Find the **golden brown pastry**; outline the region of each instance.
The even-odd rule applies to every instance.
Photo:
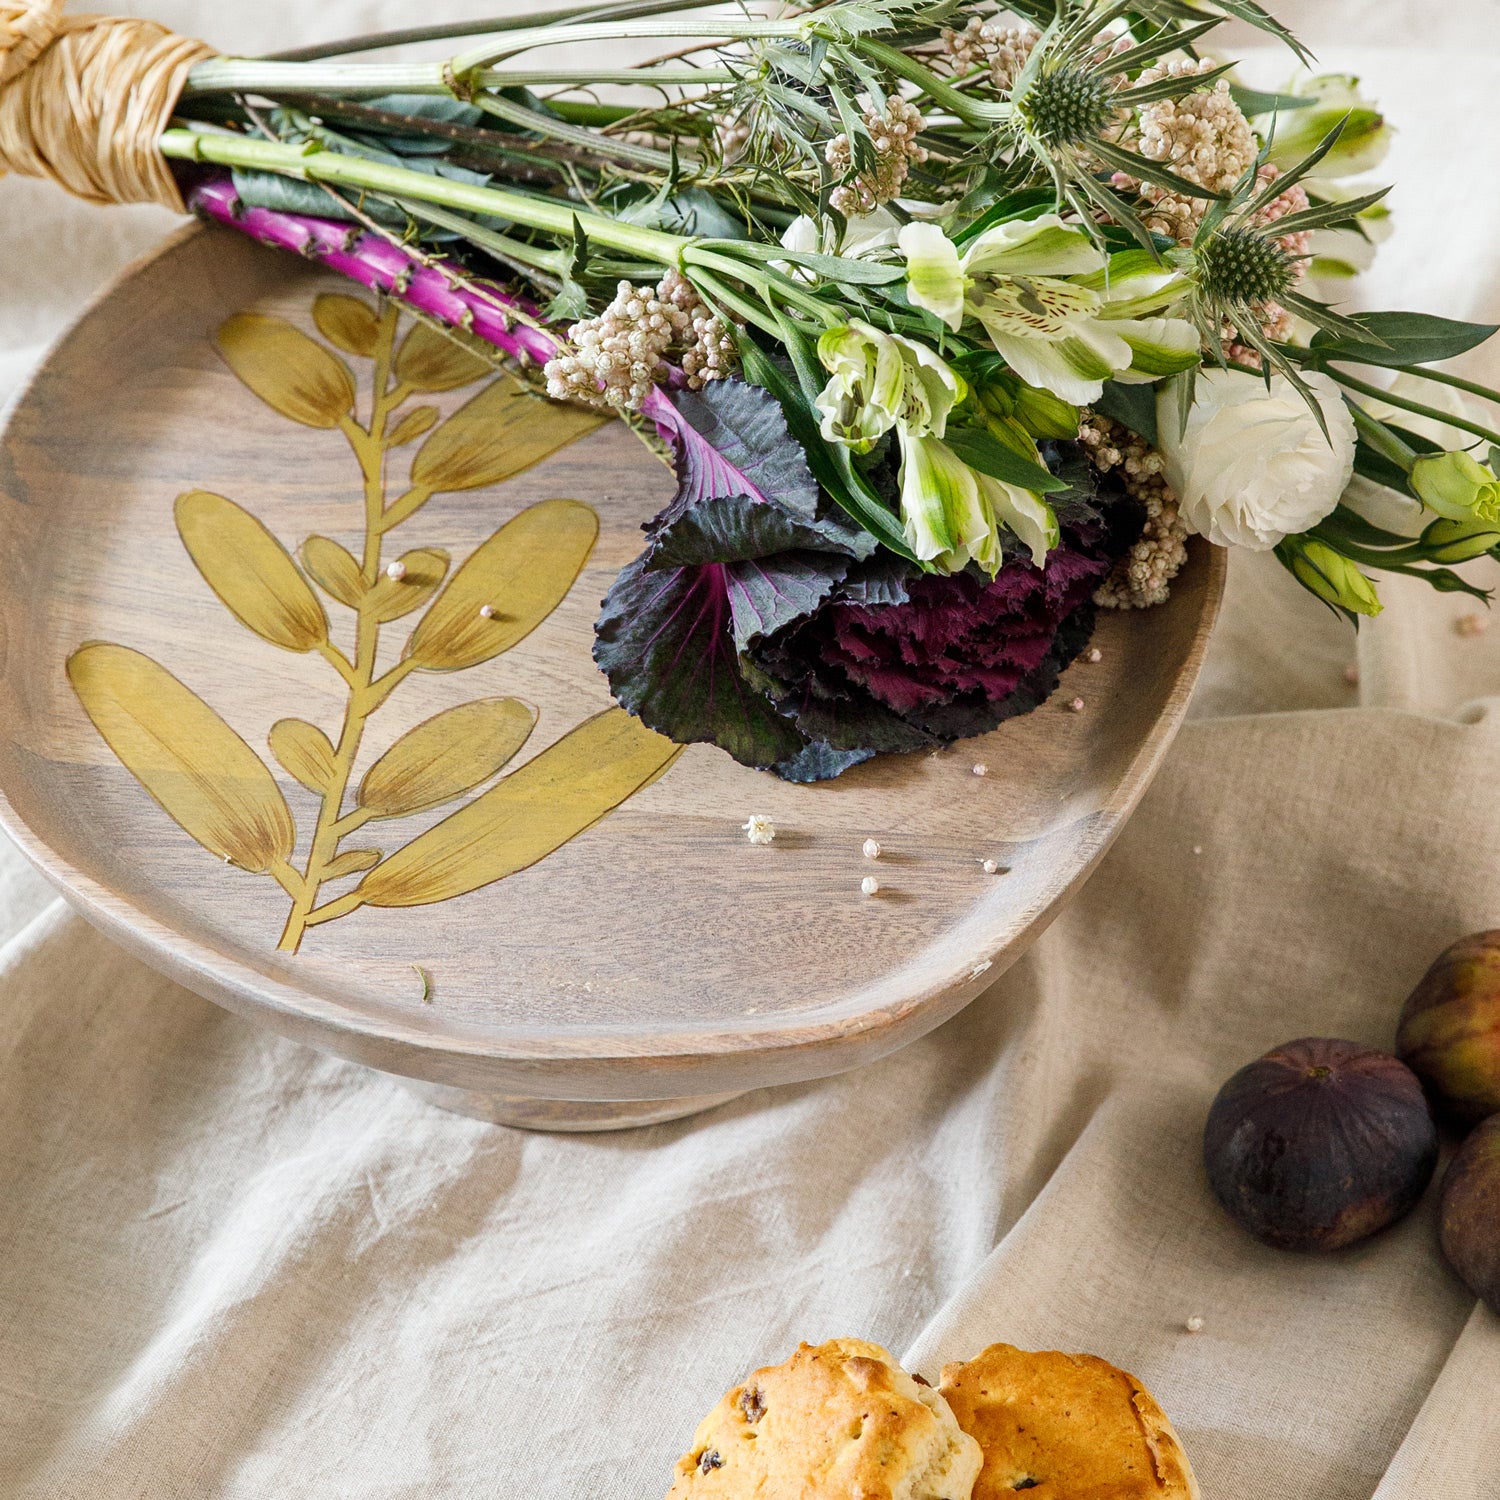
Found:
[[[1094,1356],[1027,1351],[996,1343],[968,1362],[951,1364],[943,1368],[940,1387],[961,1427],[979,1441],[984,1461],[972,1500],[1011,1500],[1019,1490],[1030,1500],[1198,1500],[1200,1492],[1185,1453],[1160,1405],[1133,1376]]]
[[[885,1349],[858,1339],[838,1339],[815,1347],[804,1343],[784,1364],[759,1370],[723,1398],[698,1428],[691,1448],[679,1462],[667,1500],[969,1500],[981,1462],[978,1444],[962,1432],[940,1393],[904,1372]]]

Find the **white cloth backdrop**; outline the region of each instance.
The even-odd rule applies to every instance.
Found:
[[[742,1372],[807,1340],[853,1333],[883,1341],[927,1371],[993,1340],[1096,1351],[1140,1374],[1175,1418],[1211,1500],[1314,1496],[1321,1500],[1494,1500],[1500,1491],[1500,1321],[1477,1309],[1437,1259],[1432,1197],[1397,1231],[1331,1260],[1283,1257],[1249,1243],[1209,1202],[1197,1156],[1201,1118],[1219,1081],[1242,1062],[1294,1034],[1343,1034],[1388,1046],[1399,1001],[1438,947],[1466,930],[1500,924],[1499,638],[1454,631],[1469,603],[1388,585],[1388,613],[1355,639],[1263,560],[1236,558],[1229,605],[1195,711],[1157,784],[1100,872],[1029,957],[944,1030],[862,1074],[744,1097],[701,1118],[637,1133],[578,1139],[511,1133],[425,1108],[388,1080],[266,1036],[123,957],[68,910],[7,846],[0,859],[0,1491],[17,1500],[222,1498],[650,1500],[700,1415]],[[1358,68],[1401,129],[1390,161],[1399,227],[1366,291],[1371,302],[1500,318],[1500,135],[1493,119],[1494,0],[1301,0],[1282,9],[1332,66]],[[85,211],[35,183],[0,182],[0,395],[15,386],[86,295],[170,227],[162,213]],[[417,12],[402,0],[144,0],[126,8],[245,51],[406,22]],[[446,0],[419,13],[483,14],[503,0]],[[1495,354],[1471,367],[1500,380]]]

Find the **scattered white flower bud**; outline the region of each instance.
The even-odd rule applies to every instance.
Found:
[[[1205,1319],[1200,1315],[1195,1314],[1188,1317],[1185,1323],[1185,1328],[1188,1333],[1195,1334],[1202,1331],[1205,1325]]]
[[[1087,660],[1091,663],[1096,664],[1102,661],[1103,657],[1103,653],[1097,646],[1090,649],[1087,655]]]
[[[867,838],[862,845],[862,853],[864,858],[871,860],[879,859],[882,853],[882,847],[878,841],[872,838]]]
[[[972,768],[972,774],[977,777],[983,777],[987,775],[988,768],[986,764],[982,763],[975,763]]]
[[[982,861],[982,869],[985,874],[990,875],[995,875],[999,873],[1001,868],[998,862],[992,858],[988,858]]]
[[[479,612],[480,616],[486,619],[493,619],[496,614],[495,608],[492,604],[486,603],[480,607]]]
[[[775,825],[770,817],[763,815],[751,815],[748,820],[742,827],[746,833],[748,842],[757,845],[770,845],[776,837]]]
[[[1068,706],[1069,710],[1075,713],[1081,713],[1085,707],[1085,700],[1080,696],[1076,696],[1069,701]]]
[[[402,561],[397,560],[389,563],[385,569],[385,576],[392,581],[399,582],[405,578],[407,571],[406,565]]]
[[[868,897],[876,895],[880,890],[879,881],[873,876],[866,876],[861,883],[861,892]]]

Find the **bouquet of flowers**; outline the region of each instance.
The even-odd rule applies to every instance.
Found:
[[[1437,588],[1486,595],[1451,566],[1500,549],[1499,433],[1461,401],[1497,393],[1433,366],[1478,345],[1495,329],[1407,312],[1345,313],[1334,308],[1389,228],[1383,188],[1363,180],[1383,159],[1390,127],[1349,76],[1310,73],[1306,52],[1255,0],[1011,0],[836,0],[767,17],[701,12],[682,0],[622,3],[362,38],[269,61],[214,57],[193,65],[158,150],[184,164],[193,210],[328,264],[521,369],[545,397],[614,411],[673,466],[677,489],[603,603],[594,652],[618,703],[678,743],[711,741],[743,763],[802,781],[831,776],[877,752],[919,750],[985,731],[1043,701],[1090,636],[1097,608],[1149,607],[1165,600],[1191,536],[1274,553],[1304,587],[1355,622],[1381,609],[1372,571],[1418,574]],[[1255,26],[1287,47],[1289,81],[1275,94],[1249,88],[1211,45],[1226,17]],[[577,44],[658,39],[670,52],[614,71],[568,65]],[[358,61],[380,46],[458,36],[474,45],[440,63]]]

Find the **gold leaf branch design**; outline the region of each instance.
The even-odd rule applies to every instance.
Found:
[[[595,544],[599,518],[578,500],[542,500],[511,518],[451,573],[448,552],[423,545],[385,562],[384,540],[436,494],[489,486],[522,471],[600,424],[595,414],[542,402],[504,373],[444,420],[431,404],[403,408],[414,395],[455,391],[492,373],[487,363],[423,323],[413,324],[398,344],[399,310],[342,293],[317,298],[312,320],[332,350],[281,318],[241,313],[218,330],[219,351],[238,378],[272,409],[300,425],[342,432],[360,468],[364,525],[360,557],[329,537],[309,536],[296,559],[257,517],[230,499],[201,490],[182,495],[174,508],[180,537],[206,583],[241,625],[282,650],[320,655],[340,676],[347,696],[336,738],[304,719],[280,718],[267,737],[274,760],[319,801],[304,867],[291,864],[297,837],[290,809],[268,766],[218,713],[163,667],[128,646],[88,642],[70,657],[67,672],[83,707],[114,752],[184,831],[225,861],[275,878],[292,900],[278,946],[296,952],[307,930],[362,907],[418,906],[464,894],[538,862],[665,772],[681,750],[617,708],[591,718],[392,854],[342,843],[369,823],[428,811],[463,797],[504,771],[534,732],[537,711],[515,698],[485,698],[441,711],[409,730],[374,760],[350,798],[352,775],[372,717],[412,671],[456,672],[490,661],[527,637],[567,596]],[[378,671],[381,628],[423,609],[395,666]],[[355,616],[352,653],[339,649],[315,586]],[[390,499],[388,455],[420,438],[405,491]],[[369,415],[360,421],[354,372],[335,350],[374,363]],[[354,889],[324,900],[326,884],[361,875]]]

